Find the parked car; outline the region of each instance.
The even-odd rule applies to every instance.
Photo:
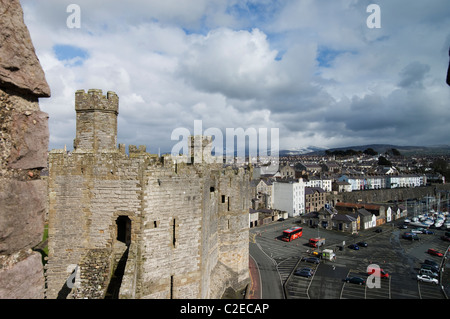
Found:
[[[437,279],[435,278],[433,278],[427,275],[417,275],[417,280],[424,282],[427,282],[437,284],[439,283]]]
[[[348,277],[344,280],[348,283],[352,283],[361,285],[365,285],[365,280],[363,278],[357,277]]]
[[[419,271],[420,276],[421,275],[425,275],[429,276],[433,278],[437,278],[439,275],[438,273],[430,269],[421,268]]]
[[[434,234],[434,232],[427,229],[425,229],[421,231],[423,232],[421,233],[426,234]]]
[[[407,229],[407,225],[406,224],[402,224],[397,227],[400,229]]]
[[[382,231],[382,229],[380,228],[378,228],[376,229],[375,230],[376,233],[381,233]]]
[[[306,262],[318,264],[320,263],[320,259],[316,257],[304,257],[303,256],[302,261],[306,261]]]
[[[439,271],[439,267],[437,266],[432,265],[428,264],[422,264],[421,267],[421,269],[427,269],[432,271],[433,272],[438,273]]]
[[[446,241],[450,241],[450,237],[446,236],[442,235],[444,236],[439,237],[443,240]]]
[[[373,268],[368,271],[368,275],[370,275],[375,274],[375,275],[380,277],[381,278],[389,278],[389,274],[382,269],[380,268],[378,273],[375,273],[376,269]]]
[[[439,256],[437,257],[442,257],[443,255],[443,254],[439,252],[435,249],[428,249],[427,253],[428,252],[430,255]]]
[[[426,264],[436,267],[438,270],[440,266],[437,262],[436,262],[432,260],[426,259],[424,260],[424,264]]]
[[[348,248],[356,250],[359,250],[359,246],[356,244],[352,244],[348,246]]]
[[[405,233],[403,233],[402,238],[412,240],[420,240],[420,238],[416,235],[418,234],[407,232]]]
[[[305,267],[306,268],[298,269],[294,272],[294,275],[305,277],[309,278],[309,277],[313,276],[314,272],[311,268]]]
[[[368,247],[368,246],[367,242],[361,241],[362,242],[358,242],[357,245],[361,247]]]

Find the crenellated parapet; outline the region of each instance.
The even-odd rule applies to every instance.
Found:
[[[119,99],[116,93],[108,90],[106,97],[103,93],[101,89],[89,89],[87,93],[83,90],[76,91],[75,96],[75,108],[76,112],[91,112],[95,111],[108,112],[113,112],[116,116],[118,115]]]

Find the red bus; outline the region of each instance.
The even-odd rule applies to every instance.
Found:
[[[298,238],[302,236],[302,227],[293,227],[284,231],[281,239],[284,241],[291,241]]]

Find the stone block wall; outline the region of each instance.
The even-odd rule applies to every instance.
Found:
[[[146,170],[145,185],[143,196],[143,224],[141,254],[142,263],[140,293],[141,298],[200,298],[200,288],[199,284],[201,276],[200,266],[201,254],[202,198],[203,184],[195,169],[188,167],[181,173],[175,174],[172,167],[150,167]]]
[[[334,204],[339,201],[342,202],[351,202],[374,203],[384,203],[390,201],[406,201],[407,199],[422,198],[426,196],[436,196],[439,191],[445,192],[450,191],[450,184],[437,184],[432,186],[424,186],[412,188],[378,189],[380,190],[366,190],[347,192],[327,195],[327,201]]]
[[[251,188],[247,180],[250,171],[242,169],[237,170],[228,167],[221,176],[219,187],[221,194],[221,199],[219,205],[219,219],[218,230],[220,246],[220,257],[219,261],[234,272],[233,288],[238,289],[238,286],[244,284],[249,277],[248,268],[248,246],[249,210],[251,203]]]
[[[95,249],[111,249],[117,238],[117,228],[116,221],[119,216],[128,216],[132,223],[131,240],[136,241],[140,232],[141,188],[141,165],[145,160],[138,157],[131,159],[118,151],[99,153],[76,151],[69,154],[56,149],[49,154],[49,180],[48,184],[49,196],[49,259],[46,267],[47,271],[47,296],[55,299],[72,270],[66,267],[79,263],[88,250]]]

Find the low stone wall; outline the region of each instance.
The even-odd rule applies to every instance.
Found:
[[[103,299],[106,293],[111,275],[111,262],[112,254],[111,249],[90,249],[80,263],[79,267],[80,275],[80,283],[78,288],[73,293],[72,298],[77,299]]]
[[[344,202],[354,202],[379,203],[398,200],[402,201],[415,198],[419,199],[429,195],[434,196],[439,192],[445,192],[450,191],[450,184],[437,184],[432,186],[428,186],[411,188],[402,188],[390,189],[368,190],[356,191],[334,194],[329,194],[326,199],[331,203],[336,203],[337,201]]]
[[[137,254],[137,245],[133,243],[129,246],[128,258],[126,264],[125,271],[122,280],[122,282],[119,294],[119,299],[135,299],[136,286],[137,282],[138,263]]]

